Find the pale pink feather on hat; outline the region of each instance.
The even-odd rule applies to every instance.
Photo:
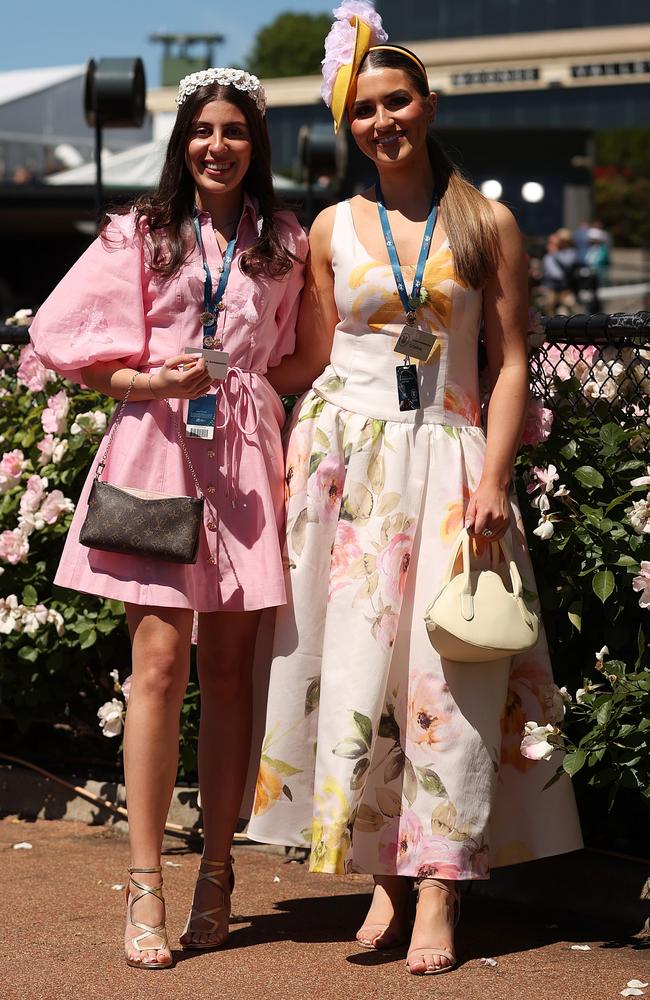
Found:
[[[325,42],[325,57],[322,62],[323,70],[322,96],[327,106],[330,106],[335,79],[340,68],[351,62],[354,53],[355,29],[349,20],[355,15],[368,24],[372,31],[372,44],[378,44],[388,41],[388,36],[383,28],[381,17],[372,4],[366,0],[345,0],[342,4],[333,11],[335,20]]]

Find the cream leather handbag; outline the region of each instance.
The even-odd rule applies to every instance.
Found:
[[[484,662],[507,657],[531,648],[537,641],[539,630],[539,620],[536,614],[528,609],[524,601],[522,580],[508,545],[504,539],[491,543],[491,569],[471,569],[470,536],[463,528],[454,544],[451,559],[443,587],[427,609],[424,618],[430,641],[442,657],[454,662]],[[454,577],[453,574],[459,548],[462,547],[462,572]],[[505,562],[499,562],[502,551]]]

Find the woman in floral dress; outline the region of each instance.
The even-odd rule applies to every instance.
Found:
[[[265,735],[250,837],[268,842],[310,846],[312,872],[370,872],[376,881],[371,909],[357,937],[365,947],[389,947],[405,940],[408,896],[414,878],[429,890],[420,894],[407,964],[413,974],[453,968],[453,910],[459,881],[488,878],[489,868],[576,849],[582,843],[569,779],[541,792],[555,766],[528,762],[519,750],[526,720],[547,721],[560,711],[545,640],[511,660],[474,664],[444,662],[428,642],[423,613],[440,586],[461,526],[496,540],[509,529],[530,602],[537,598],[521,522],[511,497],[511,470],[527,407],[526,272],[521,236],[508,209],[488,202],[460,176],[431,135],[436,103],[418,57],[388,43],[375,10],[354,0],[342,6],[326,47],[324,90],[337,124],[347,112],[353,139],[377,169],[380,186],[325,210],[315,221],[295,355],[278,367],[273,380],[279,391],[295,391],[326,366],[294,413],[287,447],[287,582],[289,605],[278,612]],[[430,240],[419,297],[406,303],[434,347],[416,367],[416,405],[407,410],[397,392],[396,367],[405,363],[394,347],[408,319],[396,281],[400,271],[410,293],[416,268],[403,263],[394,273],[386,240],[391,235],[400,262],[416,262],[436,196],[439,200],[438,220]],[[483,322],[492,384],[487,436],[481,426],[476,343]],[[382,229],[378,202],[383,199],[390,227]]]

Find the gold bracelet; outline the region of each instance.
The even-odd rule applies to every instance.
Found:
[[[156,397],[155,392],[152,386],[151,381],[154,373],[150,373],[148,376],[148,387],[153,399],[157,399],[159,397]]]

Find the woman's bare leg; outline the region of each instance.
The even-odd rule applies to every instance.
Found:
[[[125,726],[124,747],[124,762],[132,866],[154,867],[159,865],[165,824],[177,771],[179,724],[179,715],[189,675],[189,655],[193,615],[190,610],[125,605],[132,644],[132,681]],[[164,921],[164,907],[157,899],[148,895],[134,906],[134,920],[156,927]],[[170,963],[171,956],[168,950],[157,948],[141,952],[129,947],[129,957],[140,961]],[[145,885],[160,885],[161,875],[135,873],[134,877]],[[127,943],[142,931],[127,924],[125,939]],[[146,937],[141,944],[149,944]]]
[[[213,861],[225,861],[229,858],[233,836],[239,815],[249,761],[252,719],[252,673],[255,645],[261,612],[216,612],[199,616],[199,632],[197,660],[201,695],[201,715],[199,737],[199,773],[204,831],[204,857]],[[200,944],[221,943],[227,931],[227,914],[224,927],[210,934],[210,922],[196,921],[196,928],[181,937],[181,944]],[[196,886],[193,904],[199,912],[220,906],[222,897],[218,889],[206,880]]]

